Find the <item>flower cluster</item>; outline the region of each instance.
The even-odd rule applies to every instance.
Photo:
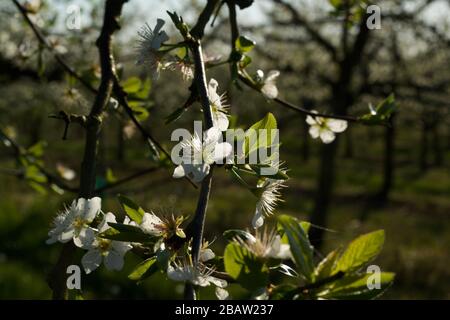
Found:
[[[73,240],[75,245],[89,251],[82,257],[82,265],[87,274],[98,268],[103,260],[107,269],[112,270],[120,270],[123,266],[123,256],[133,247],[127,242],[116,241],[102,238],[99,235],[111,227],[107,224],[110,222],[116,223],[116,217],[110,212],[103,215],[103,219],[99,224],[97,229],[90,226],[94,220],[101,211],[101,200],[98,196],[90,199],[80,198],[72,202],[71,206],[67,208],[54,219],[54,227],[48,232],[49,238],[46,242],[48,244],[59,242],[65,243]],[[129,219],[123,222],[128,223]]]

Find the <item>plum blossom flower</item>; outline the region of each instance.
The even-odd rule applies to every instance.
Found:
[[[180,178],[186,176],[190,177],[195,182],[200,182],[209,174],[210,166],[216,162],[217,164],[224,159],[229,157],[232,152],[232,146],[227,142],[219,142],[223,138],[219,128],[213,127],[204,132],[203,137],[203,143],[196,133],[191,138],[191,139],[183,144],[183,154],[181,164],[176,167],[173,174],[173,178]]]
[[[216,295],[218,299],[223,300],[228,297],[228,292],[223,288],[226,288],[228,284],[226,280],[223,280],[212,276],[214,269],[209,268],[204,265],[200,263],[194,265],[190,259],[188,260],[185,259],[177,262],[175,261],[168,265],[167,274],[168,278],[174,281],[181,281],[188,282],[194,285],[202,287],[206,287],[212,284],[216,286]]]
[[[159,51],[162,44],[169,39],[168,35],[166,33],[162,28],[166,22],[161,19],[157,19],[157,23],[153,31],[148,24],[145,24],[138,33],[140,38],[138,41],[138,52],[137,65],[143,65],[141,64],[147,65],[150,69],[153,79],[157,79],[159,76],[160,70],[165,67],[163,60],[164,53]]]
[[[45,242],[48,244],[52,244],[59,241],[60,242],[65,243],[73,239],[74,244],[79,247],[83,247],[83,239],[87,236],[87,232],[89,225],[97,215],[101,208],[101,198],[97,197],[89,199],[80,198],[73,201],[70,207],[66,208],[63,212],[56,216],[53,222],[54,227],[49,231],[48,235],[50,238]]]
[[[255,214],[252,221],[252,226],[256,229],[262,226],[264,223],[265,216],[272,215],[275,209],[276,204],[281,200],[281,196],[280,189],[285,187],[284,180],[280,180],[267,178],[265,179],[260,188],[262,191],[256,206]]]
[[[146,212],[143,216],[141,223],[139,226],[143,232],[156,237],[162,237],[166,239],[171,238],[174,234],[184,239],[185,235],[183,230],[180,226],[184,220],[183,216],[176,217],[172,214],[171,216],[161,218],[154,214],[153,212],[149,213]]]
[[[323,143],[328,144],[334,141],[336,136],[335,133],[340,133],[345,131],[348,125],[347,121],[343,120],[327,118],[317,116],[313,116],[307,115],[306,121],[310,126],[309,133],[312,138],[316,139],[320,137]],[[312,112],[317,113],[314,109]]]
[[[214,127],[217,127],[221,131],[226,131],[229,125],[229,121],[227,115],[227,106],[224,104],[225,100],[225,94],[220,95],[217,93],[218,83],[215,79],[211,79],[208,86],[208,95],[212,111],[213,121]]]
[[[261,70],[257,70],[257,74],[256,79],[259,85],[260,85],[260,89],[264,96],[268,99],[275,99],[278,95],[278,90],[276,84],[276,80],[280,74],[281,73],[277,70],[272,70],[268,73],[267,77],[264,77],[264,72]]]
[[[291,257],[290,248],[289,244],[282,243],[280,236],[274,228],[270,232],[266,229],[262,232],[258,232],[256,229],[254,237],[251,233],[246,232],[234,238],[234,241],[254,254],[258,257],[265,258],[284,259],[288,259]]]
[[[86,273],[88,274],[98,268],[103,260],[105,267],[109,270],[116,270],[118,271],[122,269],[124,264],[124,256],[132,247],[130,243],[102,238],[98,235],[111,227],[108,224],[109,222],[116,223],[116,217],[110,212],[104,215],[104,217],[98,228],[98,232],[94,229],[91,228],[86,232],[87,236],[83,242],[83,248],[89,250],[82,258],[81,262]]]

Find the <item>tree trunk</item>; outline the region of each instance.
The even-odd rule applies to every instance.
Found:
[[[317,191],[316,190],[315,205],[313,211],[310,217],[310,221],[314,226],[325,227],[327,224],[327,217],[332,195],[333,184],[335,172],[335,161],[338,142],[337,138],[333,143],[322,145],[321,151],[320,166],[319,171],[320,169]],[[324,229],[314,227],[310,229],[310,241],[315,248],[321,248],[323,241],[323,235]]]
[[[419,159],[419,169],[420,173],[424,173],[427,171],[428,167],[428,162],[427,160],[429,148],[428,139],[428,127],[425,122],[423,122],[421,130],[421,141]]]
[[[388,200],[391,189],[393,185],[395,163],[394,165],[395,142],[395,133],[394,114],[391,119],[390,124],[385,130],[384,148],[383,171],[383,182],[381,188],[378,193],[377,198],[378,204],[384,204]]]
[[[350,127],[348,127],[344,135],[345,137],[345,148],[344,157],[348,159],[349,159],[353,158],[354,154],[353,137],[352,132],[352,128]]]
[[[122,122],[119,118],[117,125],[117,147],[116,154],[117,160],[119,163],[123,163],[124,162],[125,154],[125,142],[123,130],[124,127]]]
[[[432,140],[433,146],[433,153],[434,157],[433,162],[434,166],[438,167],[442,166],[443,162],[443,156],[439,132],[439,127],[436,123],[431,129]]]

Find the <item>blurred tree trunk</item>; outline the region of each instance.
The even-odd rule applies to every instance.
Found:
[[[350,159],[353,158],[354,154],[354,148],[353,141],[352,128],[350,127],[348,127],[344,135],[345,139],[345,147],[344,156],[346,159]]]
[[[306,123],[305,118],[302,118],[303,123],[301,128],[302,132],[301,131],[302,136],[301,155],[303,160],[306,162],[310,159],[310,148],[309,129],[309,125]],[[304,108],[310,110],[314,109],[315,104],[313,100],[308,98],[303,98],[302,100],[302,104]]]
[[[384,144],[383,167],[383,182],[381,187],[376,197],[379,204],[383,204],[388,200],[389,196],[391,190],[393,185],[395,164],[394,165],[395,142],[395,115],[393,115],[390,121],[389,126],[385,128],[384,139]]]
[[[427,171],[428,167],[428,161],[427,161],[429,149],[428,132],[428,126],[426,122],[422,120],[421,133],[421,138],[419,156],[419,171],[420,173],[424,173]]]
[[[438,167],[442,166],[443,162],[443,154],[441,146],[441,138],[439,132],[439,127],[438,123],[435,123],[431,128],[431,133],[432,139],[434,160],[433,162],[434,166]]]
[[[125,154],[125,142],[124,131],[124,126],[121,119],[118,119],[117,128],[117,145],[116,156],[117,160],[120,164],[124,162]]]

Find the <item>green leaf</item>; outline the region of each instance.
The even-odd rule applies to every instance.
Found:
[[[369,290],[368,283],[371,283],[371,277],[376,276],[371,273],[360,275],[354,275],[337,280],[328,286],[326,290],[318,294],[319,297],[330,299],[365,299],[363,300],[373,299],[379,296],[392,284],[395,277],[395,273],[383,272],[380,275],[380,289],[373,288]]]
[[[145,212],[144,210],[130,199],[122,195],[118,196],[119,201],[127,214],[132,220],[139,224],[142,222],[142,217],[144,216]]]
[[[123,88],[125,92],[129,93],[127,94],[135,93],[139,91],[141,87],[141,80],[137,77],[133,76],[124,81],[124,82],[122,85]]]
[[[239,65],[241,69],[243,69],[247,67],[252,61],[251,57],[247,56],[248,55],[243,55],[240,61],[239,60]]]
[[[297,219],[286,215],[282,215],[277,219],[282,227],[284,232],[288,239],[292,254],[295,262],[298,268],[297,271],[305,277],[308,282],[314,282],[315,278],[314,271],[313,252],[313,248],[310,243],[306,233]]]
[[[254,124],[246,131],[244,144],[243,145],[245,155],[249,155],[251,153],[255,151],[259,148],[269,148],[273,143],[276,136],[272,134],[271,130],[277,129],[277,123],[276,119],[272,113],[268,113],[264,118]],[[259,130],[266,130],[265,139]]]
[[[37,158],[42,157],[42,156],[44,152],[44,148],[46,147],[47,143],[44,141],[39,141],[27,149],[27,153]]]
[[[146,105],[147,104],[140,101],[129,101],[129,105],[133,112],[135,116],[138,121],[142,121],[146,120],[149,116],[149,112],[147,108],[145,107]]]
[[[106,172],[106,179],[108,183],[113,183],[117,181],[117,179],[114,175],[114,174],[111,168],[108,168]]]
[[[376,112],[377,114],[385,117],[389,117],[395,110],[396,109],[395,98],[394,94],[391,94],[391,95],[381,102],[376,108]]]
[[[47,194],[47,192],[46,188],[39,183],[37,183],[33,181],[28,181],[28,185],[32,188],[39,193],[43,195]]]
[[[272,289],[270,299],[273,300],[285,300],[292,295],[292,292],[296,290],[297,286],[290,284],[281,284],[283,285],[279,285]]]
[[[158,257],[154,256],[152,257],[147,259],[138,264],[135,268],[128,276],[129,279],[136,281],[141,281],[147,278],[153,274],[158,270],[157,258]]]
[[[147,78],[143,83],[142,81],[141,87],[138,92],[133,93],[132,96],[138,99],[147,99],[149,95],[151,88],[151,82],[150,78]]]
[[[339,257],[339,250],[335,250],[331,252],[319,263],[315,270],[316,280],[319,280],[332,276],[335,265],[336,262]]]
[[[256,43],[252,40],[247,38],[244,36],[240,36],[236,41],[235,43],[237,51],[238,51],[241,53],[246,53],[252,50],[254,47]]]
[[[381,251],[384,243],[385,237],[384,230],[380,230],[360,236],[351,242],[339,258],[333,271],[335,272],[342,271],[346,273],[350,273],[358,270],[376,258]]]
[[[388,122],[389,118],[396,109],[395,97],[393,93],[391,95],[377,105],[377,107],[370,113],[364,115],[359,118],[364,123],[370,125],[386,124]]]
[[[252,253],[245,248],[236,243],[231,243],[226,246],[224,254],[224,262],[225,270],[228,274],[245,288],[251,291],[266,286],[268,282],[269,270],[265,264]]]

